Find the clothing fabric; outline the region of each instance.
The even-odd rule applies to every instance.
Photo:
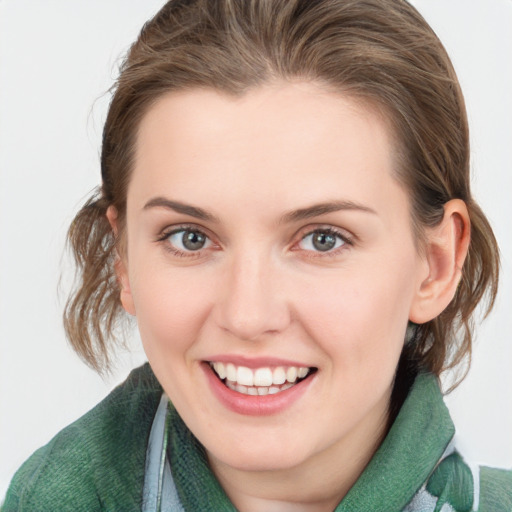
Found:
[[[148,364],[131,373],[127,380],[91,411],[62,431],[45,446],[34,453],[15,475],[1,510],[5,512],[24,511],[152,511],[219,512],[236,510],[210,470],[204,450],[168,401]],[[360,477],[335,510],[339,512],[471,512],[512,512],[512,471],[487,468],[473,468],[466,463],[453,445],[454,428],[435,377],[426,373],[417,377],[388,435]]]

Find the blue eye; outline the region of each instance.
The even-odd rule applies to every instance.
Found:
[[[207,248],[212,244],[211,240],[203,233],[199,231],[190,229],[180,229],[169,234],[166,238],[173,247],[179,251],[184,252],[192,252]]]
[[[303,250],[319,252],[328,252],[343,246],[346,242],[342,236],[331,230],[327,230],[317,230],[310,233],[303,237],[298,246]]]

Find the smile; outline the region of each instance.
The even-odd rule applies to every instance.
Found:
[[[314,368],[293,366],[279,366],[274,368],[264,367],[252,369],[244,366],[237,366],[232,363],[214,362],[209,362],[210,366],[218,377],[229,389],[245,395],[260,396],[276,394],[291,388],[306,378],[317,369]]]

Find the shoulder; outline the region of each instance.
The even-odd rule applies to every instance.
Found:
[[[115,389],[98,405],[75,422],[60,432],[45,446],[36,451],[22,466],[13,478],[2,511],[7,512],[18,510],[56,510],[91,511],[103,509],[132,509],[140,507],[146,448],[152,422],[162,391],[148,364],[132,372],[126,381]]]
[[[37,450],[21,467],[14,476],[6,496],[5,502],[2,507],[2,512],[8,512],[22,510],[51,510],[56,504],[56,499],[63,500],[63,507],[70,503],[70,499],[74,497],[77,503],[84,504],[79,510],[89,508],[94,511],[98,509],[98,502],[88,490],[92,487],[91,474],[89,470],[91,463],[90,455],[87,450],[82,448],[83,442],[80,435],[73,426],[69,426],[58,434],[45,446]]]
[[[440,462],[426,484],[426,490],[432,495],[437,498],[438,504],[449,504],[452,508],[448,510],[464,511],[493,512],[512,512],[512,470],[469,465],[458,452],[454,451]]]
[[[479,473],[480,479],[479,485],[480,487],[479,512],[485,512],[512,511],[512,470],[493,468],[482,466]]]
[[[457,512],[512,512],[512,471],[485,467],[470,463],[458,450],[454,427],[444,402],[437,377],[429,374],[420,374],[416,379],[388,436],[394,434],[395,446],[391,457],[396,457],[397,450],[404,446],[408,449],[405,453],[403,467],[416,470],[422,466],[428,470],[424,482],[403,511],[416,512],[430,510],[439,510]]]

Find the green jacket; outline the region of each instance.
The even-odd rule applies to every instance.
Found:
[[[18,511],[120,511],[127,512],[141,510],[147,448],[153,421],[162,396],[162,390],[148,364],[132,371],[128,379],[92,410],[62,431],[45,446],[36,451],[22,466],[14,477],[1,510],[5,512]],[[512,471],[484,468],[470,468],[451,444],[454,428],[435,377],[431,375],[419,375],[416,380],[389,433],[361,476],[336,509],[336,512],[408,512],[451,511],[512,512]],[[177,494],[184,511],[222,512],[235,510],[208,467],[203,449],[170,405],[168,414],[169,434],[167,453]]]

